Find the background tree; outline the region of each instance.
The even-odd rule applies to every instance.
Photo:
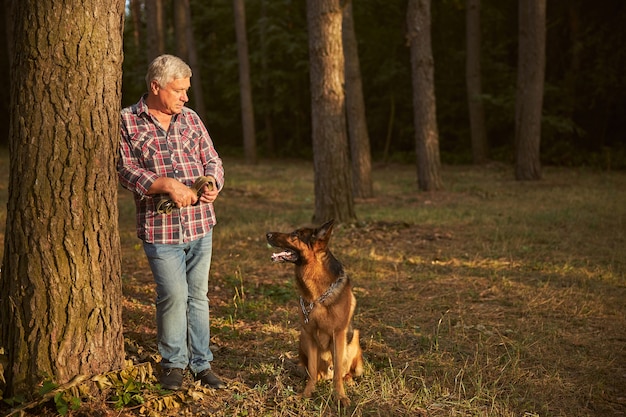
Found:
[[[166,51],[165,38],[165,22],[163,6],[163,0],[149,0],[144,2],[146,17],[147,49],[146,47],[147,58],[147,62],[151,62],[152,60]]]
[[[189,0],[174,1],[173,7],[173,11],[175,39],[175,47],[176,55],[188,63],[189,60],[189,38],[188,33],[190,33],[193,38],[193,31],[187,29],[191,29],[191,16]]]
[[[242,120],[244,152],[245,159],[248,164],[255,164],[257,161],[255,125],[250,76],[250,69],[248,53],[248,45],[246,29],[246,17],[244,0],[233,0],[233,4],[237,42],[237,47],[239,67],[240,96]]]
[[[142,29],[143,25],[141,23],[141,16],[142,0],[128,0],[129,14],[129,19],[132,20],[132,44],[135,51],[140,50],[141,46]]]
[[[310,59],[312,130],[315,177],[315,205],[314,222],[321,222],[333,218],[341,222],[354,221],[356,217],[351,186],[350,164],[348,154],[348,145],[345,121],[345,99],[343,90],[344,76],[344,58],[342,44],[342,11],[338,0],[307,0],[307,13]]]
[[[201,119],[205,120],[206,115],[204,96],[201,82],[203,79],[196,50],[195,39],[192,26],[191,7],[189,0],[176,0],[173,5],[174,9],[174,21],[176,48],[176,55],[188,63],[191,68],[193,73],[191,87],[193,94],[193,108]]]
[[[0,278],[0,344],[8,354],[8,366],[5,370],[9,394],[34,392],[43,380],[49,379],[62,384],[79,374],[93,375],[120,367],[124,360],[121,316],[122,304],[117,199],[117,177],[114,161],[118,145],[122,54],[123,0],[103,3],[99,0],[68,0],[64,2],[26,0],[13,3],[12,32],[15,46],[11,69],[10,183],[2,274]]]
[[[467,46],[466,67],[466,77],[471,137],[473,162],[476,164],[482,164],[487,161],[488,153],[488,149],[485,125],[484,106],[483,106],[480,57],[481,45],[481,35],[480,14],[481,4],[480,0],[467,0],[466,23],[466,42]]]
[[[407,37],[410,48],[413,88],[413,98],[415,137],[417,160],[418,188],[423,191],[440,190],[443,186],[440,172],[441,166],[439,151],[439,141],[436,114],[436,106],[434,76],[434,62],[431,47],[431,36],[430,32],[431,24],[430,0],[409,0],[407,15]]]
[[[354,27],[352,8],[354,3],[350,0],[344,5],[342,30],[345,61],[345,82],[347,117],[354,196],[360,198],[368,198],[373,196],[373,186],[371,174],[371,160],[370,141],[367,126],[359,59],[358,54],[358,47]]]
[[[269,81],[270,76],[269,57],[268,33],[270,32],[270,18],[268,15],[268,2],[271,0],[261,0],[260,5],[260,15],[258,19],[259,44],[260,58],[260,65],[258,78],[261,80],[262,87],[260,93],[261,100],[264,105],[261,108],[260,115],[264,124],[263,129],[265,133],[265,146],[267,154],[272,155],[276,154],[276,147],[273,123],[273,106],[268,104],[274,102],[272,85]]]
[[[516,110],[515,117],[515,176],[517,180],[536,180],[541,179],[541,167],[540,150],[545,64],[546,16],[546,0],[519,0],[519,42],[517,88]]]

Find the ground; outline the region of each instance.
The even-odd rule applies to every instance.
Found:
[[[155,382],[149,375],[140,396],[147,403],[117,410],[103,401],[87,401],[70,415],[318,416],[323,415],[384,416],[395,415],[601,416],[626,414],[626,205],[626,173],[547,168],[542,182],[514,182],[511,167],[496,165],[484,167],[444,167],[444,192],[419,193],[412,166],[381,166],[374,168],[375,198],[356,201],[357,221],[337,226],[330,244],[333,253],[344,263],[354,285],[358,304],[354,325],[361,330],[367,374],[347,389],[352,405],[342,409],[333,399],[330,384],[321,383],[311,400],[299,397],[305,381],[296,364],[299,307],[291,266],[272,264],[264,235],[269,230],[285,231],[309,223],[313,210],[312,164],[300,162],[267,161],[251,168],[236,160],[226,160],[227,185],[216,204],[219,221],[214,238],[214,259],[210,279],[212,347],[215,355],[214,370],[230,384],[226,391],[200,389],[187,377],[186,391],[173,395],[151,390]],[[134,208],[129,192],[119,190],[120,232],[123,254],[124,327],[127,360],[158,369],[154,319],[154,291],[150,271],[134,231]],[[0,198],[7,198],[6,189],[0,188]]]

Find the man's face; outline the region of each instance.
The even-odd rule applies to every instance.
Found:
[[[190,87],[190,78],[180,78],[170,82],[164,87],[160,87],[156,81],[152,81],[152,90],[155,95],[161,112],[171,115],[181,113],[183,107],[188,100],[187,92]]]

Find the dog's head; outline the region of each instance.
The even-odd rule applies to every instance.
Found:
[[[318,253],[326,251],[335,220],[331,220],[316,228],[299,228],[290,233],[272,232],[268,232],[266,236],[268,243],[274,247],[283,250],[272,255],[272,262],[284,262],[301,263]]]

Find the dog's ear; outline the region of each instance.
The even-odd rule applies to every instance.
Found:
[[[321,226],[317,228],[315,232],[315,236],[316,240],[323,240],[328,241],[330,238],[334,224],[334,219],[332,219],[325,223]]]

